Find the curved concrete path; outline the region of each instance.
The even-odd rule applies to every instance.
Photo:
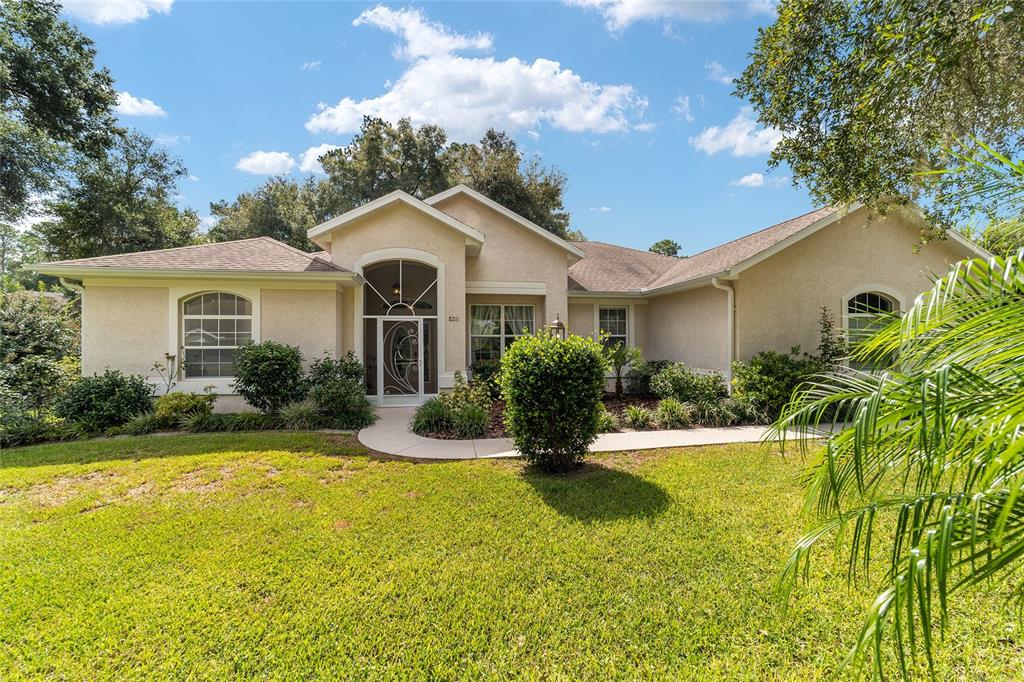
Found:
[[[444,440],[427,438],[411,433],[408,425],[416,408],[377,408],[378,421],[373,425],[358,432],[357,438],[366,447],[382,453],[417,459],[454,460],[520,456],[510,439],[500,438],[465,440]],[[763,426],[737,426],[733,427],[612,433],[600,435],[590,449],[591,452],[603,452],[753,442],[762,441],[769,430]]]

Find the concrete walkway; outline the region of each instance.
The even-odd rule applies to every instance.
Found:
[[[465,440],[444,440],[421,437],[409,431],[409,423],[416,408],[399,408],[377,408],[378,421],[373,425],[358,432],[358,440],[368,448],[382,453],[417,459],[453,460],[520,456],[510,439],[500,438]],[[736,426],[734,427],[612,433],[600,435],[590,448],[591,452],[603,452],[753,442],[762,441],[767,433],[765,426]]]

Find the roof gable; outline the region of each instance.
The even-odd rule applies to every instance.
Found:
[[[353,222],[397,203],[402,203],[419,211],[464,235],[468,244],[479,247],[485,239],[484,235],[478,231],[402,190],[396,190],[392,192],[344,213],[307,230],[307,235],[309,239],[322,246],[325,237],[335,230],[341,229]]]
[[[563,249],[577,259],[584,257],[584,252],[576,245],[561,238],[520,215],[496,202],[477,191],[463,184],[460,184],[425,199],[424,203],[434,206],[452,197],[459,195],[468,197],[498,213],[509,220]]]

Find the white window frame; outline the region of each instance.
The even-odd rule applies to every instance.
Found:
[[[594,339],[600,342],[602,331],[600,323],[601,314],[601,310],[622,309],[626,310],[626,333],[623,340],[627,346],[633,345],[633,306],[628,304],[614,305],[616,304],[595,304],[594,309]],[[622,338],[622,335],[614,335],[614,337]]]
[[[898,292],[884,285],[862,285],[846,293],[841,300],[839,310],[841,311],[842,327],[845,340],[849,346],[856,343],[851,337],[851,331],[850,322],[851,318],[876,317],[880,313],[849,313],[849,302],[858,296],[865,294],[876,294],[888,299],[893,305],[895,313],[901,315],[906,308],[904,299]],[[864,369],[860,367],[854,367],[848,360],[843,363],[849,368]]]
[[[181,317],[180,334],[180,352],[179,363],[182,368],[181,379],[192,381],[202,381],[206,380],[217,381],[229,380],[234,378],[234,373],[213,376],[195,375],[189,375],[188,370],[189,363],[184,359],[189,350],[237,350],[240,344],[230,345],[203,346],[188,345],[186,341],[187,325],[187,320],[208,320],[212,319],[223,320],[248,320],[250,324],[248,343],[252,343],[256,338],[256,334],[254,326],[256,322],[254,311],[255,303],[247,297],[231,291],[213,290],[193,293],[180,299],[180,313]],[[249,314],[216,315],[198,314],[190,314],[186,312],[186,306],[191,300],[212,294],[233,296],[237,299],[244,300],[249,306]]]
[[[468,344],[467,348],[469,364],[472,365],[475,361],[473,355],[473,338],[499,338],[500,359],[506,351],[506,344],[505,323],[506,319],[505,312],[506,307],[523,307],[531,309],[532,332],[536,333],[536,306],[531,303],[509,303],[487,302],[478,302],[469,305],[470,310],[469,321],[467,325],[468,339]],[[479,307],[498,307],[500,311],[498,329],[498,334],[473,334],[474,309]],[[520,336],[520,332],[513,335]]]

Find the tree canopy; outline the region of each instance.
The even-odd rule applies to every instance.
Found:
[[[674,240],[666,238],[656,242],[649,247],[650,252],[669,256],[678,257],[681,246]]]
[[[71,156],[76,154],[101,155],[110,143],[110,134],[114,127],[113,108],[117,100],[112,78],[106,69],[96,69],[94,44],[71,24],[60,19],[61,4],[52,0],[6,0],[0,4],[0,219],[16,220],[25,214],[32,196],[47,193],[59,182]]]
[[[116,131],[114,144],[107,154],[98,158],[84,157],[74,165],[75,180],[59,190],[54,199],[47,202],[47,209],[56,219],[41,223],[35,228],[44,239],[49,257],[70,259],[181,246],[194,243],[198,235],[198,216],[192,210],[180,210],[173,203],[179,180],[188,174],[181,162],[155,146],[153,140],[138,132]]]
[[[407,118],[393,124],[378,118],[365,117],[360,132],[344,147],[328,152],[319,159],[327,177],[299,182],[279,176],[229,202],[223,201],[210,205],[219,222],[209,233],[210,238],[218,241],[267,235],[308,251],[317,248],[306,239],[305,231],[321,222],[398,189],[422,199],[461,183],[471,187],[560,237],[577,239],[583,236],[570,229],[570,217],[562,202],[567,179],[558,169],[542,167],[536,158],[526,158],[511,137],[490,129],[478,143],[449,143],[443,129],[435,125],[413,126]]]
[[[958,175],[929,173],[961,166],[961,155],[974,153],[980,140],[1010,157],[1021,149],[1024,124],[1024,13],[1019,3],[985,0],[928,0],[920,3],[886,0],[854,3],[843,0],[781,0],[776,23],[759,31],[750,64],[736,83],[736,94],[752,101],[761,123],[782,131],[783,139],[771,154],[770,165],[789,164],[795,178],[804,184],[820,204],[847,204],[860,201],[884,209],[888,204],[918,201],[943,228],[976,211],[998,212],[1000,207],[990,202],[967,201],[950,188],[963,180]]]
[[[320,197],[330,189],[312,179],[299,183],[284,177],[275,177],[254,190],[240,194],[232,203],[222,201],[211,204],[211,212],[219,221],[208,233],[208,238],[213,241],[225,241],[263,236],[268,236],[308,252],[319,249],[306,238],[306,231],[329,217],[318,204]]]

